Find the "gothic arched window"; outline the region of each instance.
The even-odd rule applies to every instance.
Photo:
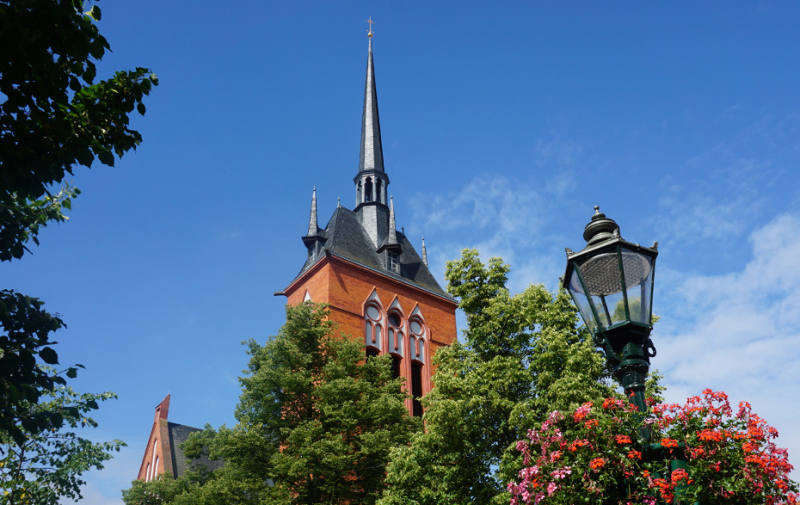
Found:
[[[423,394],[422,378],[425,365],[426,342],[425,327],[422,321],[419,317],[413,315],[409,322],[409,355],[411,358],[411,369],[410,385],[412,397],[412,415],[422,417],[423,409],[420,400]]]
[[[371,178],[367,178],[364,187],[364,202],[369,202],[373,201],[373,184]]]
[[[365,345],[368,355],[376,355],[380,353],[382,347],[383,327],[383,313],[379,306],[375,303],[371,303],[366,306],[365,313]]]
[[[404,356],[404,337],[405,333],[404,328],[403,319],[401,315],[398,311],[394,311],[388,314],[388,321],[389,325],[388,332],[388,351],[393,357],[392,368],[393,378],[399,377],[401,373],[402,360]]]

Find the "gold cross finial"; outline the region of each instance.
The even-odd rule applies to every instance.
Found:
[[[365,22],[369,23],[368,37],[372,38],[373,35],[372,26],[375,22],[371,20],[371,15],[370,18]]]

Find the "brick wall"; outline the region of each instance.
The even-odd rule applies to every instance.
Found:
[[[374,290],[384,309],[388,309],[396,299],[399,303],[406,320],[418,306],[425,323],[428,345],[422,377],[422,387],[423,395],[430,391],[432,370],[431,361],[437,350],[454,342],[457,334],[455,315],[456,303],[452,301],[338,258],[326,256],[285,291],[288,305],[296,305],[303,301],[307,292],[313,302],[329,304],[332,318],[341,333],[362,341],[365,335],[364,306]],[[411,359],[404,359],[400,374],[408,379],[411,375]],[[411,399],[407,404],[411,411]]]

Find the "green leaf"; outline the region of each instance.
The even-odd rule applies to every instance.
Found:
[[[82,149],[76,151],[75,154],[77,161],[81,164],[87,167],[91,167],[94,157],[90,149],[86,148]]]
[[[101,11],[99,7],[95,5],[93,5],[89,11],[89,15],[96,21],[100,21],[101,19]]]
[[[114,166],[114,162],[115,162],[113,154],[107,150],[102,150],[96,154],[100,162],[108,166]]]
[[[53,365],[58,365],[58,356],[56,352],[50,347],[45,347],[39,351],[39,355],[46,364]]]
[[[73,367],[70,367],[66,372],[67,377],[73,379],[77,377],[77,369]]]
[[[140,103],[137,104],[137,110],[140,114],[144,116],[146,111],[146,108],[144,104],[140,102]]]
[[[73,75],[71,75],[69,81],[69,85],[70,89],[76,92],[80,91],[82,87],[80,83],[77,78]]]

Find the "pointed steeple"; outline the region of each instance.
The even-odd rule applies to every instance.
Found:
[[[356,206],[367,204],[381,206],[385,209],[387,202],[387,188],[389,180],[384,167],[377,96],[374,70],[372,46],[372,32],[370,28],[369,35],[368,57],[362,119],[359,168],[358,174],[353,178],[356,185]]]
[[[359,170],[354,179],[356,190],[356,211],[365,231],[376,248],[380,248],[388,242],[389,215],[387,189],[390,182],[384,168],[373,60],[371,20],[370,21],[368,56],[362,123]]]
[[[422,256],[422,260],[425,266],[428,267],[428,263],[427,252],[424,237],[422,237],[422,246],[421,250]]]
[[[374,71],[372,44],[372,33],[370,32],[369,37],[368,60],[362,120],[359,172],[375,170],[384,173],[382,145],[381,140],[377,95]]]
[[[310,214],[309,226],[307,236],[313,236],[317,235],[318,229],[317,204],[316,193],[315,186],[312,193],[311,213]]]

